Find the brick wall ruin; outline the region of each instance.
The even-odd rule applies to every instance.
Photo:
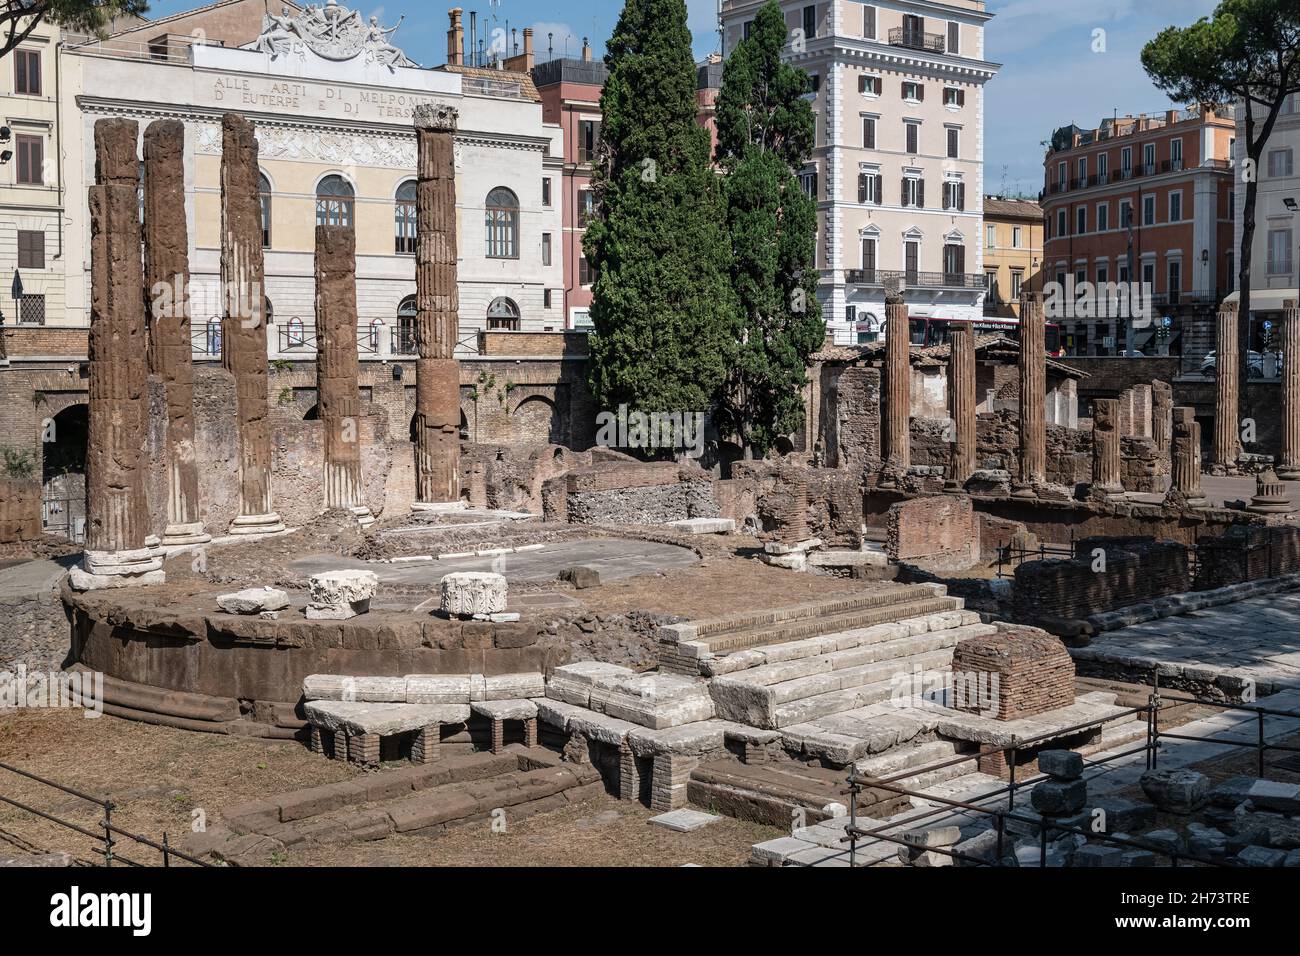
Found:
[[[1300,529],[1292,526],[1234,527],[1221,536],[1202,538],[1197,543],[1197,559],[1196,590],[1209,590],[1234,584],[1300,572]]]
[[[0,544],[16,544],[39,539],[42,533],[41,508],[41,485],[37,480],[21,478],[0,478]]]
[[[1003,627],[998,633],[963,640],[953,649],[954,709],[981,713],[999,720],[1011,720],[1028,717],[1069,706],[1074,702],[1075,669],[1071,657],[1059,639],[1034,627]],[[974,687],[979,693],[962,693],[964,683],[967,689]]]
[[[888,552],[891,559],[904,562],[916,562],[928,566],[964,569],[977,562],[980,556],[979,527],[970,498],[959,495],[937,495],[896,503],[890,507],[887,519]]]
[[[597,461],[590,467],[577,469],[543,482],[542,493],[543,512],[546,519],[579,524],[621,523],[656,524],[696,517],[716,517],[720,512],[707,474],[675,462],[641,462],[620,456],[620,460]]]

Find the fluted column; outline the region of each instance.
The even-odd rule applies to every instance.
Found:
[[[461,506],[459,469],[460,371],[454,352],[458,331],[457,245],[456,224],[454,143],[458,113],[450,106],[432,104],[416,107],[414,119],[417,135],[417,335],[416,510],[436,510]]]
[[[230,534],[266,534],[285,530],[272,502],[272,458],[268,420],[268,354],[265,315],[265,285],[259,181],[258,148],[252,124],[240,115],[228,113],[222,118],[223,145],[221,171],[222,229],[221,271],[224,312],[222,327],[222,364],[235,377],[239,456],[240,512],[231,525]]]
[[[1021,298],[1021,315],[1019,328],[1019,481],[1013,494],[1018,497],[1036,497],[1036,486],[1046,483],[1046,431],[1044,407],[1046,394],[1046,368],[1044,307],[1042,294],[1025,291]]]
[[[1115,399],[1095,399],[1092,404],[1093,434],[1093,468],[1091,492],[1093,497],[1105,500],[1121,497],[1124,492],[1121,476],[1121,446],[1119,402]]]
[[[1194,409],[1189,407],[1175,407],[1172,411],[1172,487],[1165,501],[1171,504],[1184,504],[1194,507],[1204,507],[1208,502],[1201,488],[1201,426],[1194,418]]]
[[[910,332],[907,306],[901,293],[890,289],[886,294],[886,332],[885,395],[883,449],[886,466],[893,471],[906,471],[910,465]]]
[[[146,488],[148,407],[146,359],[147,352],[138,196],[137,122],[125,119],[99,119],[95,124],[96,184],[88,189],[91,234],[91,307],[89,336],[88,433],[86,479],[86,541],[82,564],[71,572],[71,586],[83,590],[163,582],[164,577],[158,539],[151,536]]]
[[[1281,480],[1288,481],[1300,479],[1300,309],[1289,307],[1284,310],[1280,337],[1282,353],[1282,437],[1279,461],[1276,471]]]
[[[363,503],[360,434],[361,410],[358,377],[356,282],[355,275],[355,233],[350,226],[322,225],[315,228],[315,310],[318,344],[316,368],[319,416],[324,428],[324,505],[326,509],[345,509],[356,515],[363,527],[374,523],[374,517]]]
[[[952,424],[951,459],[948,485],[954,490],[962,489],[975,470],[977,453],[976,376],[973,332],[969,325],[954,325],[950,329],[950,353],[947,378],[949,398],[949,412]]]
[[[151,307],[148,356],[150,373],[161,378],[167,411],[166,444],[167,502],[162,544],[169,547],[200,544],[211,540],[200,519],[198,471],[195,442],[188,250],[184,179],[184,124],[178,120],[157,120],[150,124],[144,133],[144,262],[147,297]]]
[[[1234,304],[1228,303],[1223,306],[1217,317],[1216,363],[1215,361],[1217,392],[1211,465],[1218,471],[1236,473],[1241,452],[1238,415],[1239,404],[1238,329],[1238,315]]]

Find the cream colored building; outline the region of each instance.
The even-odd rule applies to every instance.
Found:
[[[986,316],[1019,319],[1019,301],[1022,290],[1042,291],[1044,225],[1042,208],[1036,201],[987,196],[984,200],[984,258],[985,294],[984,311]]]
[[[274,357],[309,357],[314,351],[314,227],[321,222],[351,222],[356,229],[359,336],[362,360],[413,354],[415,105],[432,102],[453,104],[460,112],[456,149],[461,336],[468,350],[478,329],[503,328],[536,331],[564,329],[560,209],[543,203],[543,179],[561,176],[562,152],[559,127],[543,123],[539,97],[528,74],[450,66],[424,70],[410,63],[390,39],[366,31],[365,18],[338,5],[293,10],[288,26],[262,19],[262,5],[248,0],[228,0],[215,8],[245,7],[241,18],[198,18],[207,8],[68,49],[64,69],[68,195],[82,198],[94,174],[93,129],[98,118],[129,117],[144,127],[157,118],[178,118],[186,124],[186,208],[193,280],[192,317],[196,359],[218,353],[221,117],[227,110],[241,113],[256,125],[262,172],[269,346]],[[68,324],[88,324],[90,235],[84,200],[67,209]]]
[[[991,18],[982,0],[877,0],[821,0],[781,3],[792,38],[786,58],[813,76],[817,128],[815,154],[803,178],[819,205],[818,265],[821,272],[820,296],[827,325],[839,344],[871,340],[883,329],[884,282],[902,279],[912,317],[980,319],[984,292],[982,231],[984,87],[1000,67],[984,59],[984,27]],[[762,0],[721,0],[724,53],[734,49],[763,5]]]

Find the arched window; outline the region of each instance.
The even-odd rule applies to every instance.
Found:
[[[520,316],[518,307],[515,302],[505,297],[498,297],[490,304],[487,315],[489,330],[501,330],[518,331],[520,327]]]
[[[263,248],[271,248],[271,227],[272,193],[271,185],[265,173],[259,172],[259,197],[261,209],[262,237]]]
[[[395,199],[395,253],[413,255],[416,251],[417,224],[416,211],[416,181],[408,180],[398,187]]]
[[[518,258],[519,238],[519,206],[517,198],[513,192],[503,187],[492,189],[487,198],[486,209],[486,232],[487,256],[491,258]]]
[[[378,352],[380,348],[380,344],[384,322],[377,318],[370,321],[367,339],[369,350],[372,352]]]
[[[411,355],[416,354],[416,325],[418,314],[418,309],[416,303],[416,297],[412,295],[403,299],[399,305],[397,312],[398,326],[396,332],[396,340],[394,344],[394,353],[404,355]]]
[[[354,219],[353,212],[355,194],[352,186],[340,175],[330,175],[321,180],[317,188],[316,217],[316,225],[338,225],[352,227]]]
[[[290,319],[287,325],[286,341],[289,348],[300,347],[305,344],[304,324],[300,318],[295,316]]]

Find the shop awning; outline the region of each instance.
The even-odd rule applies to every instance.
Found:
[[[1293,288],[1289,289],[1269,289],[1251,290],[1251,312],[1266,312],[1281,311],[1284,307],[1285,302],[1289,300],[1300,302],[1300,289]],[[1234,291],[1224,298],[1224,303],[1240,303],[1240,291]]]

